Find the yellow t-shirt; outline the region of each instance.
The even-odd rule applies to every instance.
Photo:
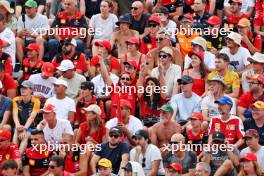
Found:
[[[225,93],[228,94],[232,93],[233,88],[240,88],[240,82],[239,75],[237,73],[232,70],[228,70],[225,75],[224,78],[225,89]],[[218,71],[215,71],[211,72],[208,76],[208,80],[209,80],[216,76],[217,74],[218,76]]]

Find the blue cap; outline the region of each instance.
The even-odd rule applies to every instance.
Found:
[[[233,105],[233,101],[231,100],[232,99],[226,96],[222,96],[221,98],[215,101],[216,104],[227,105],[231,106],[232,108]]]

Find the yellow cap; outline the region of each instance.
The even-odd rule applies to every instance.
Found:
[[[253,104],[253,108],[254,107],[258,109],[264,109],[264,102],[262,101],[257,101]]]
[[[102,166],[108,168],[112,168],[112,165],[111,161],[105,158],[103,158],[99,160],[98,165],[98,166]]]
[[[244,18],[240,19],[240,21],[238,22],[238,26],[245,27],[249,27],[250,25],[250,21],[248,20],[249,19]]]

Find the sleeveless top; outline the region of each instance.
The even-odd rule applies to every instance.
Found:
[[[197,95],[202,96],[205,91],[205,80],[203,79],[194,79],[193,77],[193,84],[192,91],[197,94]],[[190,76],[189,74],[189,70],[187,70],[188,77],[189,76]]]
[[[89,135],[90,136],[98,143],[102,143],[103,142],[102,139],[103,137],[106,133],[106,128],[104,124],[100,129]],[[87,126],[87,122],[84,122],[80,124],[80,128],[82,133],[81,134],[81,144],[86,144],[86,140],[85,139],[88,135]]]
[[[139,71],[140,71],[140,66],[142,62],[142,58],[143,54],[141,53],[139,57],[139,62],[138,62],[136,70]],[[125,62],[128,61],[128,57],[126,53],[125,56]]]

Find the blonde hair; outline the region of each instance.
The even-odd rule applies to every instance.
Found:
[[[254,170],[257,176],[262,176],[263,175],[263,171],[262,170],[257,162],[258,161],[251,161],[253,162]],[[244,168],[243,164],[240,169],[240,171],[238,175],[239,176],[247,176],[247,174],[244,169]]]

